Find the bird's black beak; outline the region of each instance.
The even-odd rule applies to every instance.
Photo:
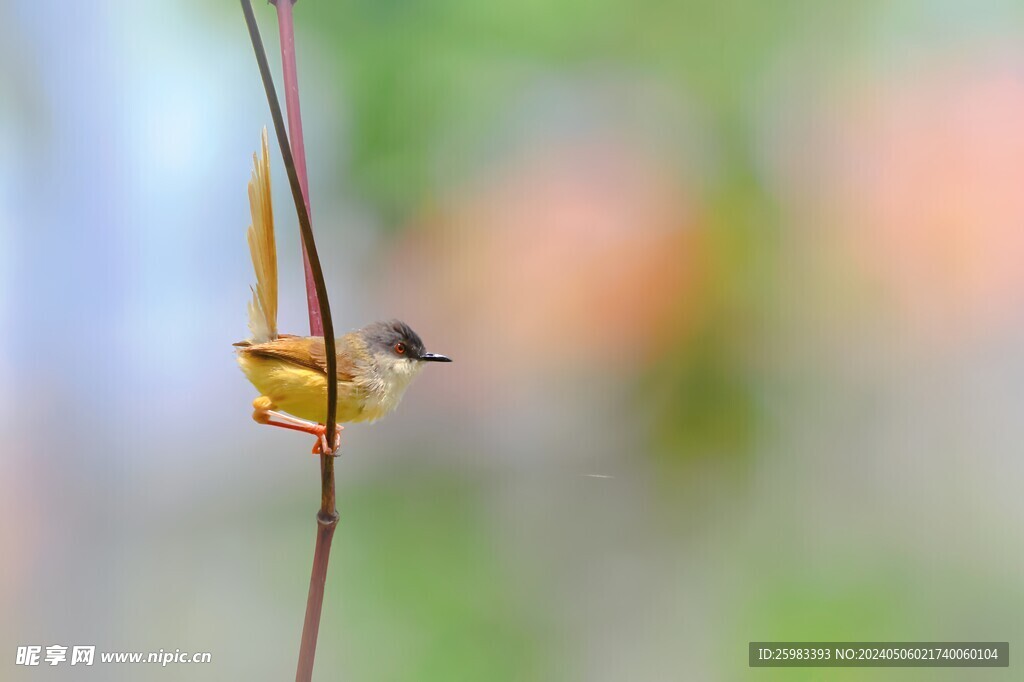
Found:
[[[432,353],[424,353],[420,358],[421,361],[434,362],[453,362],[449,357],[443,355]]]

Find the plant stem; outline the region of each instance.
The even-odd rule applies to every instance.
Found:
[[[277,3],[281,35],[281,46],[290,129],[294,147],[289,142],[266,55],[253,12],[250,0],[240,0],[266,93],[296,208],[302,240],[311,334],[324,336],[327,377],[335,377],[337,362],[333,329],[325,283],[314,240],[310,221],[307,177],[299,105],[291,8],[294,0]],[[331,544],[338,519],[335,491],[334,456],[321,455],[321,506],[317,516],[318,529],[296,676],[296,682],[311,681]],[[326,437],[328,443],[334,443],[337,396],[336,381],[328,381]]]
[[[272,1],[277,7],[287,120],[292,151],[306,209],[311,217],[308,183],[297,74],[297,67],[292,8],[295,0],[280,2]],[[308,266],[305,271],[305,276],[311,335],[320,337],[323,333],[322,322],[316,296],[315,285]],[[308,260],[303,244],[304,262]]]
[[[335,503],[334,457],[321,454],[321,507],[317,517],[317,535],[296,673],[296,682],[306,682],[311,680],[322,610],[328,564],[334,531],[338,520]],[[307,213],[311,214],[297,75],[297,65],[292,11],[294,0],[274,2],[277,8],[286,109],[292,153]],[[313,336],[324,336],[322,320],[316,294],[316,290],[306,250],[303,246],[310,331]]]

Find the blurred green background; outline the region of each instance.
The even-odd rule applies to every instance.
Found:
[[[1009,1],[725,2],[302,0],[294,10],[313,217],[338,330],[399,316],[456,363],[427,370],[384,423],[347,428],[338,471],[339,512],[317,655],[318,680],[1014,680],[1013,669],[748,669],[749,640],[1010,640],[1013,653],[1024,639],[1024,462],[1024,5]],[[243,338],[251,272],[244,239],[250,159],[269,116],[239,7],[234,3],[153,2],[0,2],[0,544],[0,679],[291,679],[295,665],[313,547],[320,472],[306,440],[250,421],[252,390],[236,367],[230,343]],[[210,651],[211,665],[14,666],[18,645],[96,645],[99,651]],[[297,231],[279,155],[272,147],[282,284],[282,331],[307,329]],[[275,10],[257,2],[256,11],[281,88]]]

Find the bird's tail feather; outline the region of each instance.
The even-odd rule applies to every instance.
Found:
[[[248,190],[252,222],[248,229],[247,238],[257,283],[253,289],[253,297],[248,307],[249,327],[254,342],[266,342],[277,338],[277,318],[278,284],[277,261],[270,179],[269,154],[267,132],[265,127],[262,132],[261,156],[253,155],[254,169],[248,185]]]

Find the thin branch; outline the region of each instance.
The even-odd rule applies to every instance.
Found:
[[[292,154],[263,44],[253,12],[250,0],[240,0],[267,96],[274,125],[297,211],[300,231],[308,257],[304,263],[312,275],[315,285],[315,292],[322,321],[326,352],[327,377],[336,376],[336,355],[333,330],[326,287],[298,175]],[[337,402],[337,387],[335,381],[327,381],[328,401],[326,435],[328,443],[333,443]]]
[[[271,0],[277,7],[286,110],[291,147],[307,213],[311,215],[308,184],[297,75],[297,67],[292,9],[294,0],[281,3]],[[310,326],[312,336],[319,336],[323,334],[322,322],[316,296],[315,283],[308,268],[305,269],[305,275]],[[306,260],[305,245],[302,252]]]
[[[297,213],[302,241],[311,335],[324,337],[328,378],[335,377],[337,360],[333,327],[325,284],[310,223],[309,196],[299,104],[291,8],[294,0],[277,3],[281,37],[281,48],[289,122],[294,148],[289,143],[268,62],[250,0],[240,0],[266,93]],[[317,516],[318,528],[296,675],[296,682],[311,681],[329,557],[334,532],[338,519],[335,491],[334,456],[321,455],[321,506]],[[337,382],[328,380],[326,438],[328,443],[334,442],[337,401]]]

